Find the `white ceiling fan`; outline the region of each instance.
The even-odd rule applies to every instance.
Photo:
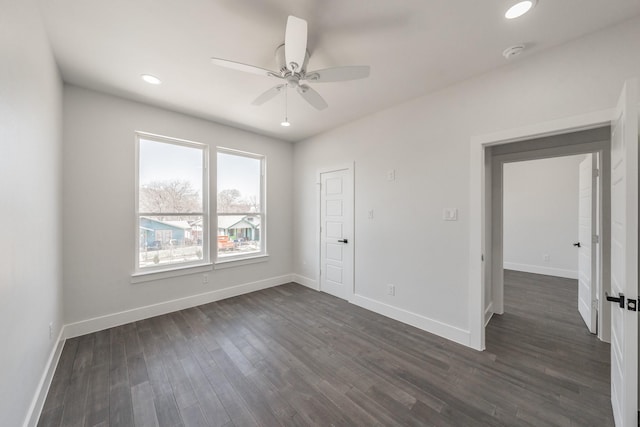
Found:
[[[319,110],[325,109],[328,105],[321,95],[304,82],[316,82],[320,83],[352,80],[365,78],[369,76],[370,66],[346,66],[329,68],[308,72],[307,67],[309,56],[307,49],[307,21],[293,16],[288,16],[285,37],[285,42],[276,49],[275,55],[279,71],[274,71],[233,61],[217,58],[210,59],[216,65],[250,73],[276,78],[284,81],[263,93],[252,102],[253,105],[261,105],[273,98],[288,87],[296,90],[310,105]]]

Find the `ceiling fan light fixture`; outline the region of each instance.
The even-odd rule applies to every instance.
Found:
[[[160,79],[159,78],[149,74],[142,74],[141,77],[144,82],[154,85],[158,85],[162,83]]]
[[[531,10],[536,4],[536,0],[525,0],[517,3],[510,7],[505,13],[505,19],[514,19],[519,17],[525,14]]]

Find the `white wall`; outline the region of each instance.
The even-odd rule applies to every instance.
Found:
[[[586,156],[578,155],[520,162],[506,163],[503,170],[503,220],[504,268],[520,271],[577,279],[578,275],[578,250],[573,245],[578,239],[579,164]],[[548,261],[545,261],[544,255],[549,255]]]
[[[43,403],[32,401],[38,395],[41,378],[54,351],[62,324],[61,197],[60,169],[61,138],[62,84],[45,35],[39,12],[33,1],[0,0],[0,198],[1,202],[0,219],[3,228],[0,254],[0,426],[20,426],[34,410],[31,406]],[[53,322],[53,339],[49,337],[49,322]]]
[[[318,253],[317,228],[318,216],[316,178],[317,169],[355,160],[355,292],[384,313],[399,318],[412,318],[414,324],[463,343],[468,338],[469,204],[470,138],[474,136],[613,107],[624,80],[640,73],[640,56],[628,54],[636,49],[640,34],[640,18],[572,42],[541,54],[522,58],[495,71],[375,114],[294,145],[294,188],[295,246],[294,271],[311,283],[317,278]],[[459,222],[444,222],[441,218],[444,207],[458,207]],[[387,282],[396,284],[396,296],[388,296],[385,291]],[[385,176],[388,169],[396,169],[396,181],[388,182]],[[373,221],[366,218],[370,208],[375,212]]]
[[[174,305],[136,312],[138,308],[255,282],[288,281],[292,270],[292,239],[291,234],[292,212],[292,149],[291,144],[184,115],[72,86],[65,86],[64,93],[63,196],[65,233],[63,242],[64,262],[65,319],[68,324],[81,322],[70,331],[75,334],[138,317],[147,316],[178,307]],[[131,284],[131,275],[134,269],[134,245],[137,234],[134,212],[135,130],[210,144],[212,157],[211,176],[215,178],[215,149],[216,145],[267,155],[267,228],[269,260],[261,263],[209,272],[208,284],[203,284],[202,273],[141,283]],[[128,310],[135,312],[97,321],[84,322],[95,317],[112,315]],[[182,301],[189,306],[202,299]],[[213,188],[211,200],[215,202],[215,188]]]

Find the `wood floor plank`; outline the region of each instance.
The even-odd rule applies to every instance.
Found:
[[[43,411],[40,416],[38,423],[38,427],[57,427],[61,425],[62,415],[64,407],[61,403],[60,406],[55,407],[46,411]]]
[[[197,403],[193,405],[180,410],[185,427],[206,427],[208,426],[200,407]]]
[[[127,357],[127,362],[129,373],[129,382],[132,387],[143,383],[148,382],[149,378],[145,357],[142,353],[138,353],[131,356]]]
[[[85,410],[86,414],[84,426],[88,427],[92,427],[104,422],[108,424],[109,420],[109,392],[110,388],[109,383],[109,365],[108,362],[92,367],[89,378],[89,386]]]
[[[134,425],[133,415],[133,411],[125,347],[125,331],[123,327],[118,327],[110,329],[111,346],[109,378],[110,379],[109,402],[109,421],[111,426],[129,426]]]
[[[262,424],[270,426],[278,426],[282,425],[277,416],[272,410],[266,395],[263,390],[258,391],[244,376],[240,370],[222,349],[211,352],[217,365],[221,368],[223,373],[236,391],[246,403],[248,408],[252,413],[254,418]]]
[[[66,341],[59,361],[54,374],[43,408],[43,412],[51,411],[58,408],[62,408],[65,395],[68,389],[68,384],[73,373],[73,366],[79,342],[79,338],[73,338]]]
[[[92,365],[97,366],[106,364],[108,365],[110,357],[110,334],[109,330],[104,330],[95,333],[95,337],[94,350],[92,360]]]
[[[156,416],[160,427],[171,427],[183,425],[179,409],[175,400],[173,393],[167,393],[158,395],[154,391],[154,404],[156,411]]]
[[[92,335],[85,335],[79,339],[78,347],[72,368],[72,373],[63,404],[64,408],[61,423],[64,426],[74,427],[84,425],[85,418],[87,411],[86,407],[92,359],[94,351],[95,337]]]
[[[258,425],[255,419],[249,410],[246,403],[232,386],[205,347],[205,344],[197,339],[191,339],[190,344],[194,356],[206,378],[222,404],[230,418],[232,424],[249,427]]]
[[[577,300],[577,281],[533,274],[505,271],[505,314],[493,317],[486,329],[486,351],[481,353],[293,283],[144,320],[66,341],[38,426],[212,426],[239,427],[297,425],[372,426],[613,426],[609,392],[609,346],[588,333],[575,307],[568,307],[562,302]]]
[[[217,395],[209,383],[204,373],[194,358],[185,358],[181,360],[186,375],[190,381],[199,404],[201,410],[206,421],[210,425],[223,425],[231,421],[225,409]]]
[[[155,397],[151,386],[148,382],[144,382],[131,387],[132,402],[133,408],[133,414],[135,426],[146,427],[158,427],[159,423],[157,418],[155,405],[154,403]]]

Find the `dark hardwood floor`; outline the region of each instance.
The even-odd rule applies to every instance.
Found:
[[[487,329],[487,351],[478,352],[293,283],[67,340],[38,426],[270,426],[287,425],[360,426],[389,425],[436,426],[517,425],[600,426],[613,425],[609,399],[609,346],[587,333],[574,307],[564,307],[559,300],[575,300],[577,282],[522,273],[506,272],[506,314],[494,317]]]

